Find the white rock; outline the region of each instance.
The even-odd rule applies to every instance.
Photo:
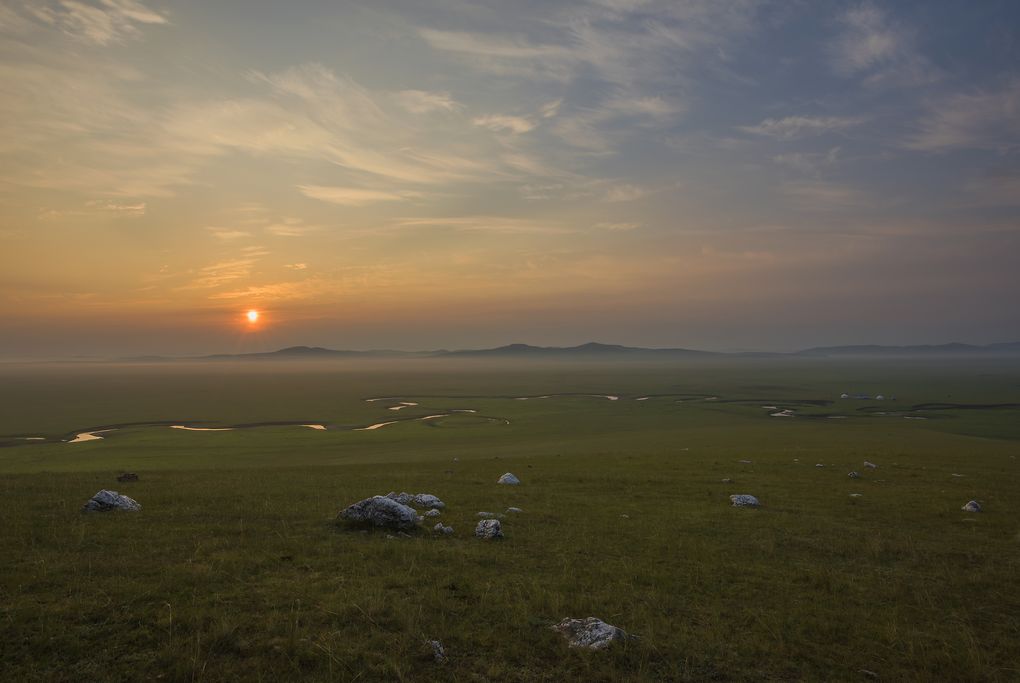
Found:
[[[514,485],[519,485],[521,482],[516,476],[508,472],[499,477],[497,484]]]
[[[496,514],[491,512],[485,511],[481,511],[477,513],[478,517],[489,519],[496,517]]]
[[[419,517],[414,509],[388,497],[380,496],[375,496],[355,503],[339,513],[339,517],[352,522],[369,523],[375,526],[400,530],[416,528],[419,522]]]
[[[732,504],[731,505],[740,507],[745,506],[755,507],[759,506],[759,501],[755,496],[747,494],[737,494],[729,496]]]
[[[418,493],[413,498],[414,503],[422,507],[430,509],[441,509],[445,508],[445,503],[436,496],[431,494],[423,493]]]
[[[475,531],[475,536],[485,539],[492,539],[503,538],[500,521],[495,519],[485,519],[478,522]]]
[[[424,516],[427,517],[436,517],[441,515],[442,514],[440,510],[436,509],[431,509],[426,512]]]
[[[403,505],[410,505],[414,500],[414,495],[404,492],[397,494],[394,490],[385,495],[386,498],[393,500]]]
[[[849,478],[853,479],[857,479],[861,478],[861,476],[858,472],[854,471],[851,471],[848,475]]]
[[[856,493],[852,493],[848,495],[851,497],[860,497],[864,494]]]
[[[818,463],[814,466],[817,468],[823,468],[824,466],[824,464]]]
[[[967,503],[961,508],[963,511],[972,512],[981,512],[982,510],[981,506],[976,500],[972,500]]]
[[[119,494],[118,492],[104,489],[96,493],[82,508],[82,512],[98,512],[115,510],[132,511],[140,511],[141,507],[139,503],[127,496]]]
[[[578,647],[596,650],[602,649],[610,645],[614,641],[625,640],[629,637],[626,632],[619,628],[606,623],[600,619],[593,617],[585,619],[567,618],[550,628],[563,634],[571,647]]]
[[[520,508],[516,507],[510,507],[505,511],[508,513],[520,513],[524,511]]]
[[[721,480],[722,483],[726,483],[728,484],[733,483],[733,479],[729,478],[725,478]]]
[[[738,461],[738,462],[742,464],[752,464],[752,460],[742,459]]]
[[[454,530],[452,526],[445,526],[440,522],[433,527],[433,531],[436,533],[440,533],[446,535],[451,535]]]
[[[864,467],[867,468],[873,469],[877,469],[877,465],[873,463],[868,461],[864,461]]]

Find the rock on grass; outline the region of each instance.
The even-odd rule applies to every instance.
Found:
[[[485,519],[478,522],[475,531],[475,536],[484,539],[497,539],[504,538],[501,527],[501,522],[496,519]]]
[[[339,513],[339,518],[351,522],[369,524],[374,526],[397,530],[414,530],[420,521],[414,509],[387,497],[381,496],[374,496],[360,501],[348,507]]]
[[[982,510],[981,506],[976,500],[971,500],[964,505],[961,509],[968,512],[981,512]]]
[[[619,640],[626,640],[629,636],[625,631],[594,617],[583,619],[567,618],[550,628],[563,634],[568,641],[570,646],[597,650],[602,649]]]
[[[731,501],[733,506],[738,507],[758,507],[760,504],[758,500],[755,496],[747,494],[735,494],[730,496]]]
[[[521,482],[516,476],[508,472],[499,477],[497,481],[498,484],[511,485],[519,485]]]
[[[129,511],[140,511],[141,507],[139,503],[127,496],[118,493],[118,492],[104,489],[96,493],[90,500],[86,502],[82,509],[83,512],[103,512],[116,510]]]

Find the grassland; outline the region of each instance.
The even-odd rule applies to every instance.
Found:
[[[1006,681],[1020,679],[1020,505],[1020,409],[971,407],[1020,402],[1020,365],[1001,361],[911,362],[741,359],[667,364],[561,365],[410,361],[396,363],[10,366],[0,369],[0,442],[21,444],[1,448],[0,680],[408,680],[549,681],[558,680],[867,680],[864,669],[886,680]],[[457,529],[453,538],[392,539],[335,525],[337,510],[363,497],[393,490],[434,492],[449,504],[442,520]],[[597,654],[570,650],[547,626],[567,616],[598,616],[641,637]],[[147,420],[232,425],[272,421],[329,423],[330,431],[278,425],[225,432],[188,432],[159,427],[123,428],[94,443],[58,443],[76,430]],[[141,514],[81,515],[79,506],[100,488],[120,489],[144,505]],[[489,544],[470,537],[479,510],[501,511],[512,504],[525,511],[505,521],[506,540]],[[363,432],[350,428],[461,408],[479,411]],[[764,503],[757,511],[729,507],[730,493],[753,493]],[[443,641],[450,661],[434,664],[422,642],[429,637]],[[364,398],[386,395],[420,403],[397,412]],[[896,401],[840,401],[843,392],[894,395]],[[522,477],[520,488],[493,484],[505,470]],[[792,408],[796,418],[772,418],[763,404]],[[123,469],[140,473],[140,482],[118,484],[114,476]],[[958,509],[974,497],[986,508],[977,516]],[[46,436],[54,443],[14,442],[13,436]],[[932,402],[956,407],[911,411]]]

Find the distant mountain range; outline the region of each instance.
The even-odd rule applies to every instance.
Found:
[[[981,346],[958,343],[904,346],[863,345],[816,347],[790,353],[749,352],[733,353],[714,352],[679,348],[645,348],[589,342],[581,345],[569,347],[544,347],[518,343],[489,349],[443,350],[412,352],[389,350],[337,350],[320,347],[294,346],[270,352],[233,354],[219,354],[196,357],[176,357],[146,356],[120,359],[125,361],[148,362],[190,360],[309,360],[355,358],[484,358],[577,359],[585,360],[602,359],[669,359],[723,357],[858,357],[952,356],[1020,356],[1020,342],[1000,343]]]

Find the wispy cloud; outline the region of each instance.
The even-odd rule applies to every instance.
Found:
[[[527,133],[535,128],[536,124],[527,118],[519,116],[494,114],[475,117],[472,121],[474,125],[483,127],[496,132],[508,132],[516,134]]]
[[[625,183],[609,187],[604,196],[604,200],[608,202],[627,202],[636,200],[644,197],[650,194],[650,190],[634,185]]]
[[[1003,152],[1020,149],[1020,80],[1014,80],[999,89],[955,94],[931,103],[928,112],[920,121],[914,134],[906,139],[904,146],[910,149],[926,151],[944,151],[954,149],[983,149]]]
[[[139,35],[141,25],[167,24],[167,15],[151,9],[137,0],[100,0],[96,3],[85,0],[60,0],[37,4],[29,3],[24,9],[24,15],[41,23],[57,27],[66,34],[82,41],[102,45],[121,42]]]
[[[350,187],[307,185],[298,187],[299,191],[307,197],[334,204],[352,206],[358,206],[381,202],[405,201],[420,196],[418,192],[396,192]]]
[[[833,66],[837,73],[848,76],[861,76],[867,85],[911,86],[932,82],[938,78],[937,70],[916,50],[913,31],[899,24],[890,17],[886,9],[869,1],[848,8],[840,17],[841,32],[832,43]]]
[[[473,215],[471,216],[437,217],[414,217],[399,219],[393,223],[393,227],[406,228],[421,228],[426,227],[454,229],[460,231],[511,234],[560,234],[574,231],[557,222],[538,219],[497,216]]]
[[[413,114],[425,114],[438,111],[453,112],[464,108],[453,99],[448,92],[431,92],[419,90],[405,90],[393,94],[393,99],[402,107]]]
[[[207,227],[207,229],[213,236],[219,240],[227,242],[250,237],[251,233],[241,230],[219,227]]]
[[[845,130],[861,124],[863,120],[857,117],[824,117],[802,116],[790,116],[782,118],[767,118],[757,124],[739,127],[743,132],[770,137],[784,141]]]
[[[816,181],[814,182],[790,182],[783,185],[782,192],[791,199],[794,208],[810,211],[844,211],[849,209],[860,208],[866,205],[866,198],[861,191],[849,186]]]
[[[615,232],[627,232],[635,230],[641,227],[641,223],[631,222],[600,222],[595,225],[596,228]]]

